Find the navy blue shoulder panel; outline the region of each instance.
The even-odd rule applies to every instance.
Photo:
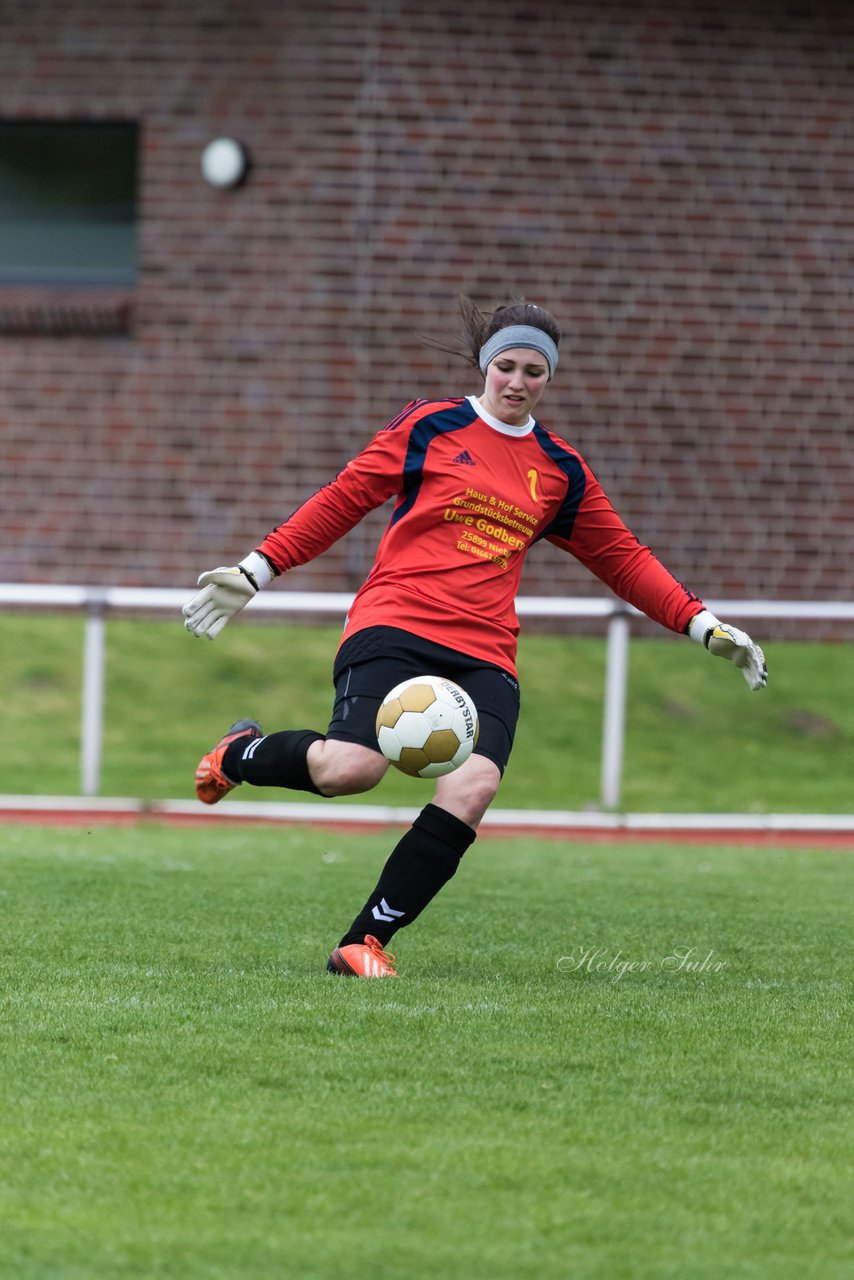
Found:
[[[567,539],[571,537],[576,517],[586,489],[586,475],[579,459],[555,442],[539,423],[535,423],[532,434],[543,451],[560,469],[566,476],[568,481],[566,494],[559,510],[553,521],[536,535],[535,542],[547,536],[557,536]]]
[[[423,476],[424,463],[429,446],[438,435],[464,428],[474,422],[477,415],[472,405],[466,398],[449,406],[447,401],[437,401],[437,411],[426,414],[412,427],[403,468],[403,492],[407,495],[394,512],[390,523],[395,523],[411,509],[417,499]],[[416,402],[418,407],[429,402]]]

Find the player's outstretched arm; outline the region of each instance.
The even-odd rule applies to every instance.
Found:
[[[691,619],[688,630],[691,639],[704,645],[712,654],[732,661],[741,671],[750,689],[754,691],[767,686],[767,667],[763,651],[747,633],[721,621],[708,610],[704,610]]]
[[[247,604],[260,589],[268,584],[274,575],[272,567],[265,557],[257,552],[252,552],[235,566],[222,566],[199,575],[198,584],[202,589],[189,600],[182,610],[185,628],[197,637],[206,636],[213,641],[228,621]]]

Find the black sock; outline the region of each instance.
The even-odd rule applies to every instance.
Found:
[[[462,856],[476,837],[475,830],[442,808],[429,803],[423,810],[389,856],[373,892],[339,945],[363,941],[369,933],[385,945],[398,929],[411,923],[429,903],[456,871]]]
[[[275,786],[321,794],[311,779],[307,762],[307,752],[312,743],[323,739],[323,735],[311,730],[280,731],[248,742],[243,738],[231,743],[224,753],[222,767],[227,778],[235,783],[246,782],[256,786]]]

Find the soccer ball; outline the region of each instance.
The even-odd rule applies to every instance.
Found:
[[[435,778],[453,771],[465,762],[471,754],[478,737],[478,720],[476,708],[465,691],[449,679],[426,675],[407,679],[388,692],[378,711],[376,725],[378,744],[383,754],[401,771],[413,777]]]

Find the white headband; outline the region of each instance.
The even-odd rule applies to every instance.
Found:
[[[541,329],[530,325],[510,325],[499,330],[483,344],[479,354],[479,364],[481,372],[485,374],[488,364],[503,351],[516,348],[526,348],[535,350],[543,356],[548,366],[550,381],[558,362],[558,351],[555,343],[550,336]]]

